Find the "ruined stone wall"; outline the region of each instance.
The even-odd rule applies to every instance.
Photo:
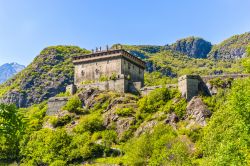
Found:
[[[215,75],[205,76],[201,76],[201,77],[204,82],[208,82],[210,80],[215,78],[219,78],[223,80],[224,79],[231,78],[235,79],[240,78],[250,77],[250,74],[226,74],[224,75]]]
[[[67,103],[68,99],[67,97],[52,97],[54,98],[50,98],[48,101],[48,108],[46,114],[46,115],[50,115],[49,116],[57,114],[66,103]]]
[[[113,58],[106,60],[98,60],[90,62],[84,63],[80,63],[75,65],[75,77],[74,75],[75,80],[74,80],[76,85],[78,85],[82,83],[82,82],[91,81],[99,81],[100,77],[112,77],[110,76],[115,75],[117,76],[121,74],[121,58],[116,58],[112,59]]]

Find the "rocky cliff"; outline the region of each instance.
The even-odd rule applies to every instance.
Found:
[[[177,42],[173,44],[169,47],[173,50],[178,51],[187,55],[190,57],[197,58],[207,58],[207,55],[210,51],[212,47],[212,44],[209,42],[201,38],[193,37],[189,37],[187,38],[186,38],[176,41]]]
[[[232,59],[236,59],[243,58],[245,55],[246,46],[250,44],[250,32],[248,32],[240,35],[235,35],[225,40],[219,44],[214,46],[211,51],[208,55],[209,58],[218,59],[225,59],[227,60]]]

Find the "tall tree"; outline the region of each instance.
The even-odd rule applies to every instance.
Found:
[[[17,159],[19,151],[19,143],[21,136],[23,132],[24,126],[22,122],[21,118],[15,105],[8,105],[0,104],[0,160],[13,160]]]

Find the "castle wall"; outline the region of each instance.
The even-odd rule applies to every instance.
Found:
[[[102,76],[107,77],[111,77],[114,73],[116,76],[121,74],[121,59],[119,58],[113,58],[115,59],[102,60],[98,60],[90,62],[84,63],[85,62],[81,63],[75,65],[75,84],[78,85],[82,83],[82,82],[91,81],[99,81],[100,77]]]
[[[199,83],[200,77],[195,75],[187,75],[180,77],[178,80],[178,88],[181,93],[182,93],[182,97],[184,97],[189,101],[193,98],[191,97],[197,96],[199,91]]]
[[[122,68],[121,73],[125,75],[126,76],[130,76],[130,80],[133,82],[141,82],[141,87],[145,86],[144,85],[144,69],[143,69],[130,61],[123,58],[121,62],[121,66]]]
[[[100,90],[110,90],[123,93],[128,91],[128,80],[127,80],[123,78],[121,78],[114,80],[110,80],[106,81],[93,83],[84,85],[78,85],[78,88],[90,89],[91,88],[96,88]]]
[[[51,116],[52,115],[56,115],[66,103],[67,103],[68,99],[67,97],[52,97],[54,98],[50,98],[48,101],[48,108],[46,114],[47,115]]]

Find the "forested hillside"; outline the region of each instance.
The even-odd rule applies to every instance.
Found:
[[[212,96],[206,96],[200,95],[187,102],[176,88],[160,88],[143,97],[139,94],[120,93],[95,89],[80,89],[73,96],[65,92],[65,86],[73,82],[73,67],[71,57],[88,53],[90,51],[74,46],[51,46],[43,50],[28,67],[7,82],[0,86],[0,95],[2,103],[0,107],[0,165],[44,166],[89,165],[169,165],[204,165],[208,166],[221,165],[241,165],[246,166],[250,165],[250,128],[249,124],[250,114],[250,78],[243,78],[232,80],[213,79],[209,83],[216,88],[217,93]],[[167,83],[176,83],[178,77],[184,74],[199,74],[203,75],[227,73],[237,73],[250,72],[250,46],[248,47],[247,56],[241,59],[210,59],[193,56],[193,52],[186,53],[181,49],[172,49],[170,45],[162,46],[147,46],[123,45],[124,49],[141,58],[147,62],[147,71],[145,75],[145,85],[163,85]],[[68,102],[55,115],[46,115],[48,98],[54,96],[69,98]],[[189,40],[184,42],[181,47],[187,45]],[[193,42],[201,39],[191,38]],[[191,49],[198,44],[192,44]],[[205,40],[205,45],[210,45]]]
[[[80,48],[75,46],[52,46],[42,50],[40,54],[35,58],[33,62],[22,71],[6,82],[0,86],[0,100],[6,103],[15,103],[19,107],[25,107],[33,105],[31,104],[36,104],[48,99],[48,98],[52,97],[61,92],[65,91],[65,87],[69,84],[73,83],[73,77],[74,73],[73,69],[73,65],[71,57],[80,54],[89,53],[89,51]]]
[[[250,32],[246,32],[246,33],[239,35],[235,35],[225,40],[217,45],[214,45],[211,51],[208,56],[211,58],[218,59],[237,59],[241,58],[245,56],[247,44],[248,46],[250,42]]]

